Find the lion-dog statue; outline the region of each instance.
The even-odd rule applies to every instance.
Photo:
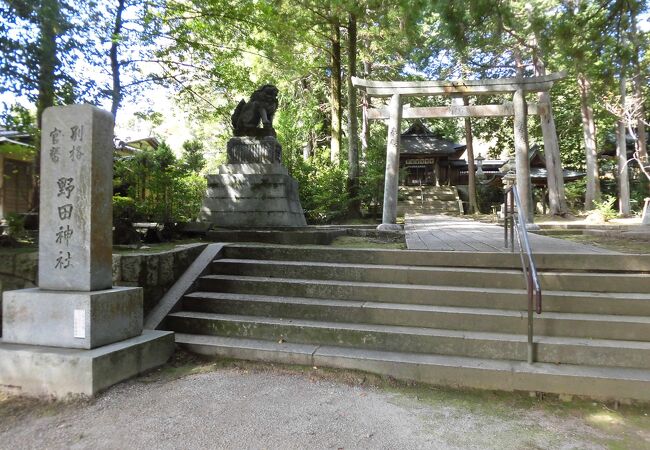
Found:
[[[242,99],[237,106],[231,118],[235,136],[275,136],[275,131],[272,124],[274,115],[278,106],[278,99],[277,101],[278,89],[273,85],[267,84],[262,86],[253,93],[248,102]],[[258,128],[261,121],[263,128]]]

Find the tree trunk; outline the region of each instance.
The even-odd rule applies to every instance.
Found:
[[[348,67],[347,74],[348,104],[348,177],[347,181],[348,195],[348,215],[351,217],[361,217],[361,206],[359,196],[359,169],[358,134],[357,103],[356,89],[352,84],[352,77],[356,75],[357,32],[357,24],[355,15],[350,13],[348,24]]]
[[[586,179],[585,210],[590,210],[594,208],[594,202],[600,200],[600,186],[597,156],[596,133],[596,129],[593,112],[591,104],[590,82],[583,73],[578,73],[578,85],[580,93],[581,111],[586,160]]]
[[[639,57],[641,49],[637,27],[637,11],[633,6],[630,11],[630,18],[631,22],[630,33],[630,38],[633,45],[632,60],[634,71],[633,86],[636,99],[640,104],[639,118],[636,121],[637,134],[636,151],[642,162],[647,164],[647,138],[644,120],[645,116],[645,110],[643,100],[643,88],[645,84],[645,79]]]
[[[109,53],[112,74],[111,111],[115,120],[122,98],[122,92],[120,78],[120,65],[118,55],[118,48],[122,26],[122,15],[125,8],[125,0],[118,0],[118,3],[115,17],[114,26],[111,38],[111,45]]]
[[[368,115],[368,111],[371,106],[371,99],[364,90],[361,93],[362,117],[361,134],[360,138],[361,142],[361,159],[365,161],[370,139],[370,131]],[[368,61],[363,61],[364,71],[364,77],[369,80],[372,70],[372,64]]]
[[[465,128],[466,146],[468,165],[468,180],[469,202],[469,213],[474,214],[479,212],[477,203],[476,186],[476,178],[473,145],[473,137],[471,120],[468,116],[464,121]],[[463,104],[467,107],[469,104],[469,100],[467,97],[463,97]]]
[[[38,92],[36,104],[36,112],[37,128],[41,131],[42,123],[42,115],[45,109],[55,104],[55,75],[59,62],[57,54],[58,50],[57,43],[58,31],[61,23],[59,4],[57,0],[42,0],[38,13],[39,36],[38,41],[38,58],[39,62],[38,81]],[[30,210],[38,210],[40,194],[40,170],[41,148],[41,138],[39,133],[35,141],[35,147],[32,197],[30,203]]]
[[[340,29],[338,20],[334,20],[332,27],[332,31],[331,40],[332,44],[331,55],[331,97],[330,101],[331,105],[331,133],[330,156],[332,162],[337,165],[339,164],[341,137],[341,126],[342,122],[341,113],[341,54]]]
[[[618,121],[617,138],[617,155],[618,177],[619,205],[619,213],[625,217],[630,215],[630,193],[628,172],[627,165],[626,138],[626,123],[624,117],[620,117]],[[621,111],[625,112],[626,106],[626,85],[625,66],[623,62],[621,64],[621,71],[619,83],[620,93]]]
[[[303,144],[302,150],[302,154],[303,160],[308,160],[311,155],[313,151],[312,144],[312,140],[310,136],[309,135],[307,141],[304,146]]]

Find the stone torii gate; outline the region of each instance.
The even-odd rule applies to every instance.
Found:
[[[402,119],[428,118],[454,118],[514,116],[514,132],[516,175],[516,182],[521,198],[523,210],[527,212],[529,223],[533,222],[532,195],[528,154],[527,115],[549,116],[551,112],[550,103],[538,103],[527,105],[525,98],[525,92],[546,92],[550,90],[554,82],[565,77],[565,72],[535,77],[519,77],[479,80],[433,81],[376,81],[352,77],[353,86],[365,90],[370,97],[391,97],[388,107],[374,108],[368,109],[368,120],[388,120],[388,133],[382,225],[377,226],[379,230],[395,230],[401,228],[396,224],[397,206],[400,134],[400,123]],[[432,107],[403,107],[401,98],[410,96],[452,96],[452,105]],[[463,105],[463,96],[492,94],[513,94],[513,103],[485,105]],[[546,152],[547,140],[544,141]],[[553,140],[557,143],[556,135]]]

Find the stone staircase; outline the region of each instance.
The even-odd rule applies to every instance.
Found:
[[[441,214],[462,215],[462,203],[459,198],[457,190],[454,186],[400,186],[398,196],[399,197],[397,215],[412,214]]]
[[[477,253],[340,249],[257,245],[226,245],[208,273],[197,280],[195,290],[183,296],[181,309],[168,315],[162,328],[175,331],[177,343],[197,353],[238,358],[361,370],[435,384],[489,389],[534,391],[583,395],[600,398],[650,400],[650,275],[650,257],[634,255],[536,255],[544,291],[544,312],[535,319],[536,364],[526,364],[526,297],[518,255],[503,253]]]

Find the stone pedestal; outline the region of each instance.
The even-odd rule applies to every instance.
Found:
[[[143,311],[142,288],[116,287],[112,289],[88,292],[46,291],[37,288],[9,291],[3,296],[3,342],[8,343],[18,343],[32,345],[44,345],[58,347],[90,349],[124,340],[140,335],[143,329]]]
[[[271,136],[259,137],[261,138],[251,137],[235,137],[230,139],[227,144],[227,158],[228,164],[271,164],[276,163],[281,164],[281,156],[282,150],[281,146],[275,137]]]
[[[112,115],[87,104],[49,108],[44,112],[42,130],[39,247],[39,288],[4,292],[3,297],[3,338],[0,342],[0,387],[10,387],[20,393],[64,396],[70,394],[93,395],[100,390],[166,362],[174,348],[173,332],[143,332],[143,308],[142,287],[112,288],[112,206]]]
[[[0,387],[12,392],[23,395],[52,396],[63,398],[69,395],[81,395],[92,396],[115,384],[166,363],[173,353],[175,345],[173,332],[145,330],[141,335],[90,350],[85,350],[5,343],[0,340]]]
[[[242,137],[232,138],[228,144],[228,164],[220,166],[218,174],[207,176],[208,187],[203,203],[199,219],[204,222],[210,222],[219,227],[235,228],[264,227],[298,227],[307,226],[298,195],[298,182],[288,175],[287,169],[281,164],[281,147],[275,138],[269,136],[264,138]]]

